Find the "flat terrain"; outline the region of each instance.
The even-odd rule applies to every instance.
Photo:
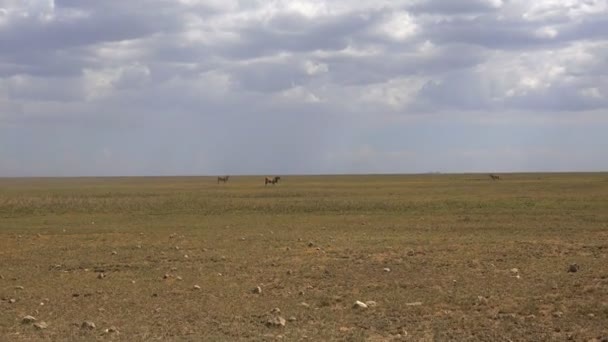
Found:
[[[283,176],[280,185],[264,187],[262,177],[232,177],[227,184],[217,184],[214,177],[29,179],[0,179],[0,341],[54,340],[193,341],[283,340],[288,341],[547,341],[600,341],[608,339],[608,174],[502,174],[500,181],[491,181],[487,175],[358,176]],[[47,324],[45,330],[21,321],[28,314]],[[366,309],[353,307],[354,301],[376,301]],[[287,320],[283,328],[267,324],[279,316]],[[95,329],[82,328],[83,321],[93,321]]]

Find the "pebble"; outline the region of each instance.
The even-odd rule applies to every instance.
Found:
[[[367,309],[368,307],[368,305],[367,304],[360,301],[356,301],[353,306],[353,308],[358,309]]]
[[[201,290],[201,286],[197,285],[195,285],[192,287],[196,290]]]
[[[81,328],[84,329],[92,330],[96,328],[96,326],[94,322],[90,321],[85,321],[81,324]]]
[[[259,286],[256,287],[251,291],[255,294],[261,294],[262,292],[262,288]]]
[[[22,323],[27,324],[32,323],[36,321],[36,318],[32,316],[28,315],[22,318]]]
[[[284,327],[286,323],[286,321],[283,317],[277,316],[278,317],[273,317],[268,319],[266,323],[267,326],[272,327]]]
[[[48,324],[45,322],[41,321],[41,322],[34,323],[33,326],[37,329],[42,330],[48,328]]]
[[[391,269],[389,268],[384,268],[383,271],[389,273],[387,272],[391,272]]]
[[[574,264],[569,265],[568,270],[569,273],[576,273],[579,269],[580,268],[578,264],[574,263]]]

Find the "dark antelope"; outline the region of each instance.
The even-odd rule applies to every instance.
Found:
[[[280,178],[281,177],[275,176],[277,177],[266,177],[265,180],[265,185],[269,184],[269,183],[274,185],[275,184],[279,182]]]
[[[493,180],[500,180],[500,176],[494,174],[490,174],[489,177]]]
[[[218,176],[217,179],[217,183],[219,184],[221,182],[225,183],[229,180],[229,176],[226,176],[222,177]]]

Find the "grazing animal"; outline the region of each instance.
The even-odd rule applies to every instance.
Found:
[[[265,180],[265,185],[269,184],[273,184],[273,185],[279,182],[280,178],[281,177],[276,176],[274,177],[266,177]]]
[[[500,180],[500,176],[494,174],[490,174],[489,177],[493,180]]]
[[[217,179],[217,183],[219,184],[221,182],[225,183],[228,182],[229,178],[229,176],[223,176],[225,177],[218,176]]]

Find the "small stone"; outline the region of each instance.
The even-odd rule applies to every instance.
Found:
[[[277,316],[278,317],[273,317],[268,319],[266,323],[267,326],[272,327],[284,327],[286,323],[286,321],[283,317]]]
[[[302,302],[297,305],[307,308],[311,307],[310,306],[309,304],[305,302]]]
[[[389,268],[384,268],[383,271],[387,273],[392,271],[391,270],[390,268]]]
[[[32,316],[28,315],[22,318],[22,323],[27,324],[32,323],[36,321],[36,318]]]
[[[580,268],[578,264],[574,263],[574,264],[569,265],[568,270],[569,273],[576,273],[579,269]]]
[[[134,280],[132,280],[131,283],[134,284],[137,282]]]
[[[289,322],[293,322],[297,321],[297,318],[294,316],[290,316],[288,319]]]
[[[368,305],[360,301],[356,301],[353,306],[353,308],[358,309],[367,309],[368,307]]]
[[[135,246],[138,248],[136,249],[140,249],[143,247],[140,245]]]
[[[116,327],[112,326],[112,327],[105,329],[104,332],[105,334],[118,333],[119,333],[119,331]]]
[[[482,305],[487,305],[488,303],[488,299],[486,297],[482,296],[478,296],[477,298],[477,302]]]
[[[557,318],[561,318],[563,316],[563,312],[559,311],[556,311],[552,313],[553,316]]]
[[[410,249],[411,250],[408,250],[406,254],[408,255],[406,256],[414,256],[415,254],[415,252],[414,251]]]
[[[196,290],[201,290],[201,286],[197,285],[195,285],[192,287]]]
[[[256,287],[251,291],[255,294],[261,294],[262,292],[262,288],[259,286]]]
[[[180,276],[178,276],[177,275],[176,280],[181,281],[184,279]]]
[[[591,313],[590,312],[587,316],[590,318],[595,318],[595,314]]]
[[[41,330],[48,328],[48,324],[45,322],[41,321],[41,322],[34,323],[33,325],[36,329]]]
[[[163,279],[167,279],[171,277],[169,274],[164,274]]]
[[[189,255],[185,254],[184,257],[186,259],[190,258],[189,257]]]
[[[309,241],[308,246],[309,247],[313,247],[314,245],[315,244],[311,241]]]
[[[113,255],[117,255],[118,254],[117,251],[112,251],[111,254]]]
[[[99,273],[97,277],[98,279],[102,279],[106,277],[105,273]]]
[[[24,287],[22,286],[15,286],[15,289],[18,290],[24,290]]]
[[[271,313],[273,313],[277,314],[281,312],[280,308],[276,307],[278,308],[273,308],[271,311]]]
[[[369,307],[373,307],[377,306],[377,303],[374,301],[366,301],[365,304]]]
[[[513,274],[518,274],[519,272],[518,268],[513,268],[509,271]]]
[[[292,270],[288,270],[286,273],[288,274],[286,275],[292,275],[293,273],[293,271]]]
[[[81,328],[83,329],[92,330],[96,328],[96,326],[94,322],[90,321],[85,321],[81,324]]]
[[[180,250],[180,247],[178,246],[173,247],[176,249],[174,250]]]
[[[8,303],[13,304],[16,302],[16,299],[12,298],[11,297],[8,301]]]

